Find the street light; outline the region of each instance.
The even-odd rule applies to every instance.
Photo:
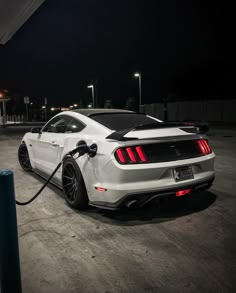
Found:
[[[142,96],[141,81],[141,74],[139,73],[135,73],[134,76],[135,77],[139,79],[139,104],[141,107],[142,103]]]
[[[94,98],[95,100],[94,91],[94,85],[88,85],[87,88],[91,88],[92,90],[92,105],[94,109],[95,107],[95,103]]]

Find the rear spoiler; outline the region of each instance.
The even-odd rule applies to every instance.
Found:
[[[111,139],[121,141],[134,140],[139,138],[132,138],[124,137],[126,134],[134,130],[135,130],[135,128],[132,128],[128,129],[124,129],[116,131],[107,136],[106,139]]]
[[[153,129],[153,127],[149,128],[146,128],[142,129],[141,125],[133,128],[119,130],[112,133],[105,138],[107,139],[111,139],[119,141],[122,141],[135,140],[139,138],[131,137],[125,137],[126,134],[132,131],[136,130],[144,130]],[[159,127],[155,127],[156,129],[169,128],[176,127],[174,128],[179,128],[184,131],[190,133],[197,134],[198,132],[196,127],[194,126],[186,126],[185,124],[175,123],[159,123],[161,124],[157,126]]]

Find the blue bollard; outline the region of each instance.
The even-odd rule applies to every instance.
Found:
[[[0,293],[21,293],[22,291],[21,282],[20,267],[17,224],[16,211],[14,188],[13,172],[8,170],[0,170]]]

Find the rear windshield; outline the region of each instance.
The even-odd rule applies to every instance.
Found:
[[[154,123],[158,123],[158,121],[146,116],[146,115],[139,113],[104,113],[106,114],[102,114],[91,116],[89,117],[103,125],[112,130],[118,131],[119,130],[132,128],[139,125],[144,125]]]

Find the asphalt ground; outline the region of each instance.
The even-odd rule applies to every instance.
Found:
[[[193,195],[184,199],[167,199],[160,203],[153,203],[139,210],[128,210],[112,212],[94,208],[81,212],[74,211],[67,206],[61,191],[50,185],[45,190],[36,201],[25,207],[17,207],[19,241],[23,292],[27,293],[96,292],[198,292],[236,292],[236,155],[236,127],[215,127],[209,131],[210,142],[217,156],[215,164],[216,178],[213,187],[208,191]],[[23,172],[17,161],[17,150],[26,127],[10,127],[6,129],[0,128],[0,169],[9,169],[14,171],[16,196],[18,200],[26,200],[36,193],[44,181],[36,175]]]

